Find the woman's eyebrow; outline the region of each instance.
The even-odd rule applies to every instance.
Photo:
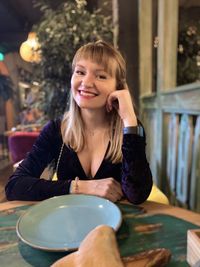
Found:
[[[108,72],[103,68],[99,68],[95,69],[95,71],[99,71]],[[80,64],[76,64],[75,68],[76,67],[80,67],[85,69],[86,67]]]
[[[85,67],[79,64],[76,64],[75,67],[78,67],[85,68]]]
[[[100,71],[107,72],[105,69],[96,69],[96,71]]]

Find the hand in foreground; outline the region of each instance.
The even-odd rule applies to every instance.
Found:
[[[99,225],[88,233],[87,235],[81,243],[78,250],[67,255],[55,262],[51,267],[68,267],[66,266],[75,267],[106,267],[110,266],[115,267],[133,267],[158,266],[167,266],[170,260],[171,256],[170,250],[163,248],[159,248],[143,251],[139,253],[131,255],[121,258],[115,232],[110,226],[104,225]]]
[[[88,233],[88,234],[81,243],[79,247],[78,251],[71,253],[55,262],[51,267],[68,267],[66,266],[75,267],[115,267],[125,267],[120,257],[118,246],[115,233],[113,229],[109,226],[105,225],[99,225]]]
[[[94,180],[79,180],[78,185],[78,192],[81,194],[86,194],[99,196],[107,199],[113,202],[115,202],[121,199],[123,195],[120,183],[118,182],[113,178],[104,178],[106,179]]]

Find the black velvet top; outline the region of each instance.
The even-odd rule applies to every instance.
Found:
[[[76,152],[70,148],[64,145],[59,164],[57,173],[58,179],[57,181],[53,181],[40,178],[41,175],[46,166],[55,159],[57,163],[62,145],[62,140],[60,128],[61,120],[55,120],[47,123],[41,132],[32,149],[10,178],[5,188],[6,194],[8,200],[18,200],[37,201],[46,199],[55,196],[68,194],[71,182],[77,175],[80,179],[85,180],[90,179],[86,175],[82,167]],[[114,164],[108,160],[104,159],[101,164],[97,172],[93,178],[98,179],[112,177],[121,183],[123,194],[131,202],[135,204],[139,204],[145,201],[149,196],[152,186],[152,177],[145,153],[145,138],[134,134],[125,134],[123,137],[123,142],[122,149],[123,159],[122,163]]]

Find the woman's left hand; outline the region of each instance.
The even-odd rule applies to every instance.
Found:
[[[123,89],[121,90],[117,90],[113,92],[108,96],[107,103],[107,111],[110,112],[113,108],[113,107],[117,110],[119,115],[123,121],[124,125],[124,127],[132,126],[136,126],[137,124],[137,120],[133,106],[131,96],[128,89]]]

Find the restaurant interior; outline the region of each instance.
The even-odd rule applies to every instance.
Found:
[[[165,203],[177,209],[182,215],[182,211],[191,212],[196,219],[195,223],[200,227],[199,213],[200,209],[200,0],[86,0],[6,0],[0,0],[0,202],[6,202],[4,190],[5,185],[9,177],[30,150],[46,122],[61,115],[68,106],[68,94],[70,90],[71,61],[77,48],[84,43],[97,39],[104,39],[112,43],[122,52],[127,64],[127,82],[129,86],[137,115],[145,127],[147,156],[152,173],[155,192],[152,193],[152,200],[159,203]],[[194,252],[198,255],[198,265],[195,256],[188,260],[190,266],[200,266],[200,238]],[[165,266],[188,266],[175,261],[175,265]],[[40,266],[36,264],[26,266]]]

